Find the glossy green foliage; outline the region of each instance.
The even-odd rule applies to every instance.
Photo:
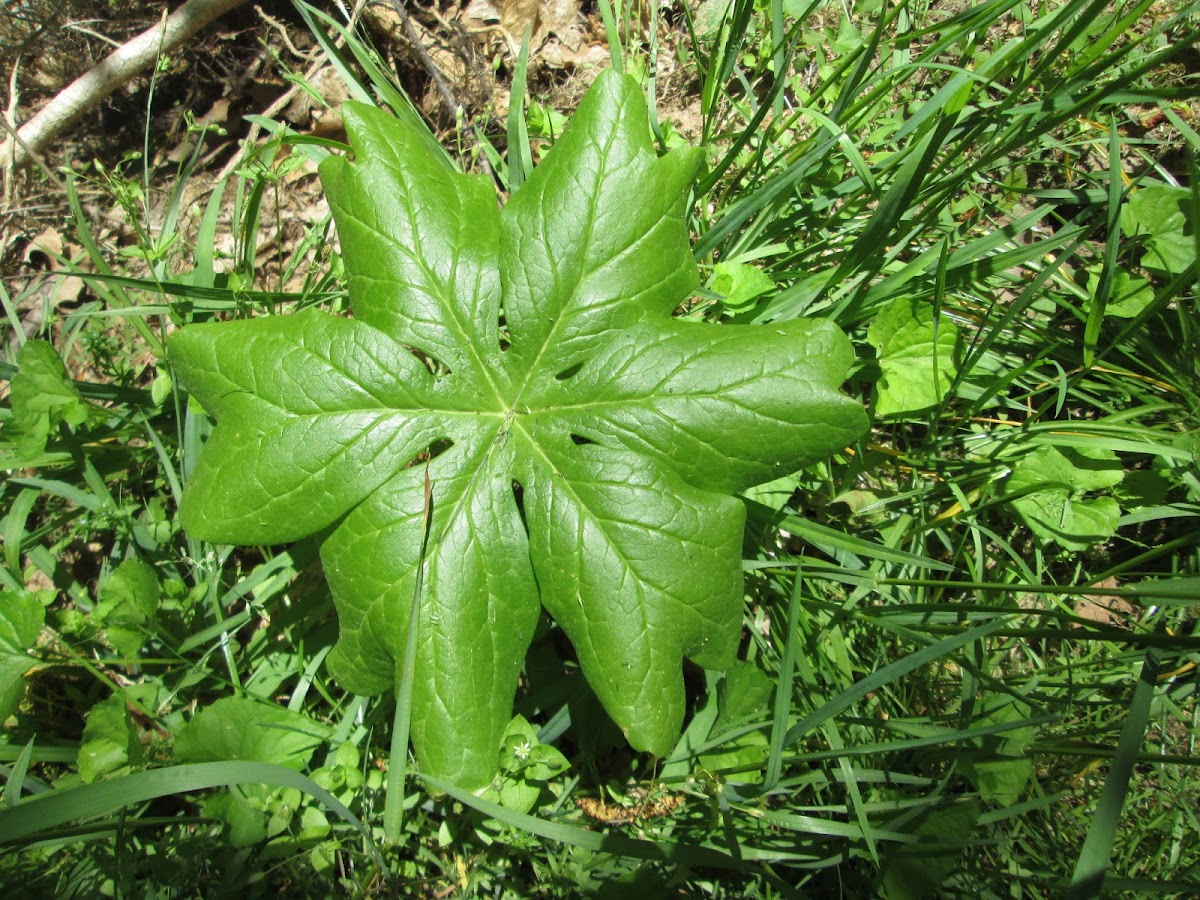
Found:
[[[795,470],[855,440],[866,427],[862,407],[837,391],[852,357],[847,339],[827,321],[794,321],[768,326],[718,326],[671,318],[699,282],[684,221],[688,191],[701,157],[695,149],[655,155],[643,99],[634,80],[612,72],[600,76],[554,149],[501,210],[489,179],[461,174],[430,149],[429,139],[365,104],[348,104],[344,112],[355,158],[330,158],[321,168],[349,276],[353,321],[317,312],[189,327],[171,338],[170,353],[178,378],[219,422],[187,487],[182,521],[194,536],[220,543],[278,544],[328,529],[321,555],[340,615],[341,638],[328,663],[347,690],[372,694],[394,687],[415,595],[420,607],[411,733],[422,770],[477,788],[493,779],[522,664],[543,605],[571,638],[588,681],[634,747],[663,755],[678,735],[685,704],[681,658],[719,669],[733,662],[741,626],[743,504],[733,494]]]

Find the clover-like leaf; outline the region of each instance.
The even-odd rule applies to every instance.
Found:
[[[412,739],[423,770],[471,787],[484,787],[493,776],[526,651],[543,605],[571,639],[586,678],[634,747],[663,755],[678,735],[685,706],[681,660],[721,669],[734,660],[741,623],[743,503],[732,494],[796,470],[857,438],[866,427],[862,407],[837,391],[852,356],[847,339],[827,321],[793,321],[771,326],[719,326],[672,319],[671,312],[699,284],[684,220],[688,190],[701,156],[691,148],[657,157],[650,142],[646,108],[635,81],[611,72],[600,76],[554,148],[502,210],[488,178],[460,174],[429,148],[429,140],[373,107],[348,103],[344,113],[355,159],[330,158],[319,171],[334,213],[349,281],[353,320],[315,312],[188,327],[172,337],[169,351],[179,379],[219,422],[187,486],[181,517],[193,536],[223,543],[276,544],[327,530],[321,555],[339,613],[341,637],[328,662],[344,688],[371,694],[394,688],[421,567]]]

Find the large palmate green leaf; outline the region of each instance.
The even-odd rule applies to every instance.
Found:
[[[718,326],[672,319],[671,312],[698,284],[684,222],[687,193],[701,154],[688,148],[657,159],[650,142],[646,109],[635,81],[613,72],[600,76],[556,146],[502,210],[488,178],[462,175],[429,149],[429,140],[368,105],[348,104],[344,112],[355,159],[332,158],[321,166],[350,279],[353,321],[317,312],[188,327],[171,338],[170,354],[180,380],[219,421],[184,495],[183,524],[197,537],[223,543],[278,544],[328,529],[321,554],[340,617],[341,639],[328,660],[335,676],[352,692],[375,693],[394,687],[422,563],[411,734],[423,770],[476,788],[492,779],[526,650],[543,605],[571,639],[589,683],[634,747],[663,755],[678,734],[684,711],[682,657],[717,669],[733,662],[740,630],[743,503],[732,494],[795,470],[857,438],[866,425],[861,406],[836,391],[852,358],[847,339],[827,321],[793,321],[771,326]],[[427,477],[432,490],[424,548]]]

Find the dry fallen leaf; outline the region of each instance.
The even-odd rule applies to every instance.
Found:
[[[518,54],[526,31],[530,32],[530,53],[554,68],[570,66],[579,67],[603,65],[610,54],[605,45],[588,42],[584,18],[578,0],[472,0],[463,13],[468,31],[475,33],[498,31],[513,55]]]
[[[1074,613],[1079,618],[1106,626],[1128,627],[1128,619],[1136,613],[1137,608],[1121,596],[1098,594],[1076,599],[1074,606]],[[1114,577],[1098,583],[1095,587],[1111,589],[1120,587]]]
[[[611,825],[628,824],[648,819],[666,817],[683,805],[685,799],[682,794],[667,794],[652,800],[648,800],[633,806],[610,805],[599,799],[587,797],[576,799],[576,806],[587,816],[598,823]]]
[[[310,80],[310,86],[319,94],[319,99],[306,91],[299,91],[283,113],[285,119],[298,128],[305,129],[322,136],[336,135],[344,132],[340,111],[341,104],[350,97],[350,92],[344,81],[333,66],[324,66],[316,72]]]
[[[48,258],[51,269],[56,268],[58,264],[56,258],[63,254],[63,243],[61,235],[52,227],[48,226],[39,234],[31,239],[23,254],[23,260],[27,263],[32,263],[34,254],[40,253]]]
[[[23,258],[26,263],[35,263],[35,256],[43,256],[48,262],[47,267],[51,273],[61,273],[67,268],[59,261],[80,249],[73,245],[64,243],[60,234],[53,227],[47,227],[39,234],[30,240],[23,254]],[[56,276],[50,302],[55,306],[65,303],[77,302],[85,284],[79,277],[72,275]]]

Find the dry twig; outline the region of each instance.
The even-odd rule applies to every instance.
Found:
[[[33,161],[54,139],[89,110],[135,75],[154,63],[160,53],[174,49],[220,16],[242,4],[246,0],[189,0],[158,25],[149,29],[121,46],[88,72],[74,81],[0,146],[0,158],[15,170]]]
[[[406,34],[417,56],[432,79],[441,98],[452,118],[457,116],[460,105],[454,96],[444,75],[423,45],[402,0],[390,0],[390,4],[400,18]]]

